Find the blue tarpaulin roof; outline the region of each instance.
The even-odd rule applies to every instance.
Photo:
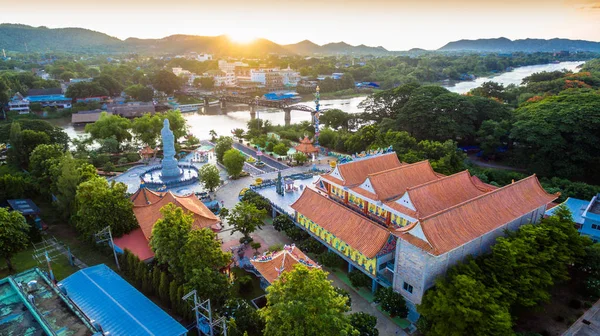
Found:
[[[180,324],[107,266],[102,264],[80,270],[60,282],[66,289],[68,295],[83,311],[89,318],[99,323],[105,333],[110,331],[110,335],[119,336],[124,335],[158,335],[173,336],[186,334],[187,330]]]
[[[14,200],[9,200],[7,201],[11,207],[12,209],[17,211],[24,215],[35,215],[40,213],[41,211],[31,199],[12,199]]]

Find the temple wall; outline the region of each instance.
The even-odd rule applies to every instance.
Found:
[[[396,254],[396,269],[393,289],[400,293],[414,304],[420,304],[424,292],[435,284],[435,280],[441,276],[445,275],[448,269],[463,260],[469,255],[476,256],[490,252],[492,246],[498,237],[504,236],[504,231],[507,229],[513,231],[525,224],[532,222],[538,222],[544,214],[545,205],[496,229],[449,252],[438,256],[434,256],[429,254],[401,239],[398,239]],[[413,293],[409,293],[402,288],[405,281],[413,287]]]

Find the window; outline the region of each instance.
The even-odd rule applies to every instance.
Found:
[[[592,229],[600,230],[600,229],[599,225],[593,224],[592,225]]]
[[[408,292],[411,293],[413,292],[413,286],[405,282],[403,284],[403,289]]]

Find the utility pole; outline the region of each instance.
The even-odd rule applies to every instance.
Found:
[[[212,313],[210,302],[210,298],[202,302],[198,301],[197,291],[194,289],[181,298],[182,300],[187,301],[191,299],[193,300],[193,310],[195,314],[196,322],[197,329],[200,336],[205,335],[211,336],[215,336],[214,329],[215,331],[215,327],[221,327],[223,336],[227,336],[227,329],[226,320],[224,316],[223,316],[213,322]],[[208,326],[207,330],[202,328],[200,325],[201,318],[207,322]]]
[[[96,244],[108,242],[112,249],[114,254],[115,262],[119,271],[121,271],[115,247],[110,228],[110,226],[107,226],[94,235],[96,239]]]

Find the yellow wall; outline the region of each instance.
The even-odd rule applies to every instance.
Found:
[[[388,211],[387,211],[382,208],[375,205],[371,203],[368,203],[368,209],[369,213],[373,214],[383,219],[387,219]]]
[[[358,197],[353,194],[349,194],[348,198],[348,202],[362,209],[366,208],[365,207],[366,202],[362,199]]]
[[[324,241],[332,248],[340,252],[373,275],[376,275],[377,263],[376,258],[371,259],[366,257],[360,252],[352,248],[346,243],[301,214],[297,212],[297,222],[306,229],[319,237]]]
[[[399,227],[403,227],[409,224],[410,222],[406,219],[393,213],[391,215],[391,222],[394,226]]]
[[[331,190],[331,194],[336,196],[341,199],[345,199],[345,196],[346,192],[341,188],[339,188],[333,185],[330,185]]]

